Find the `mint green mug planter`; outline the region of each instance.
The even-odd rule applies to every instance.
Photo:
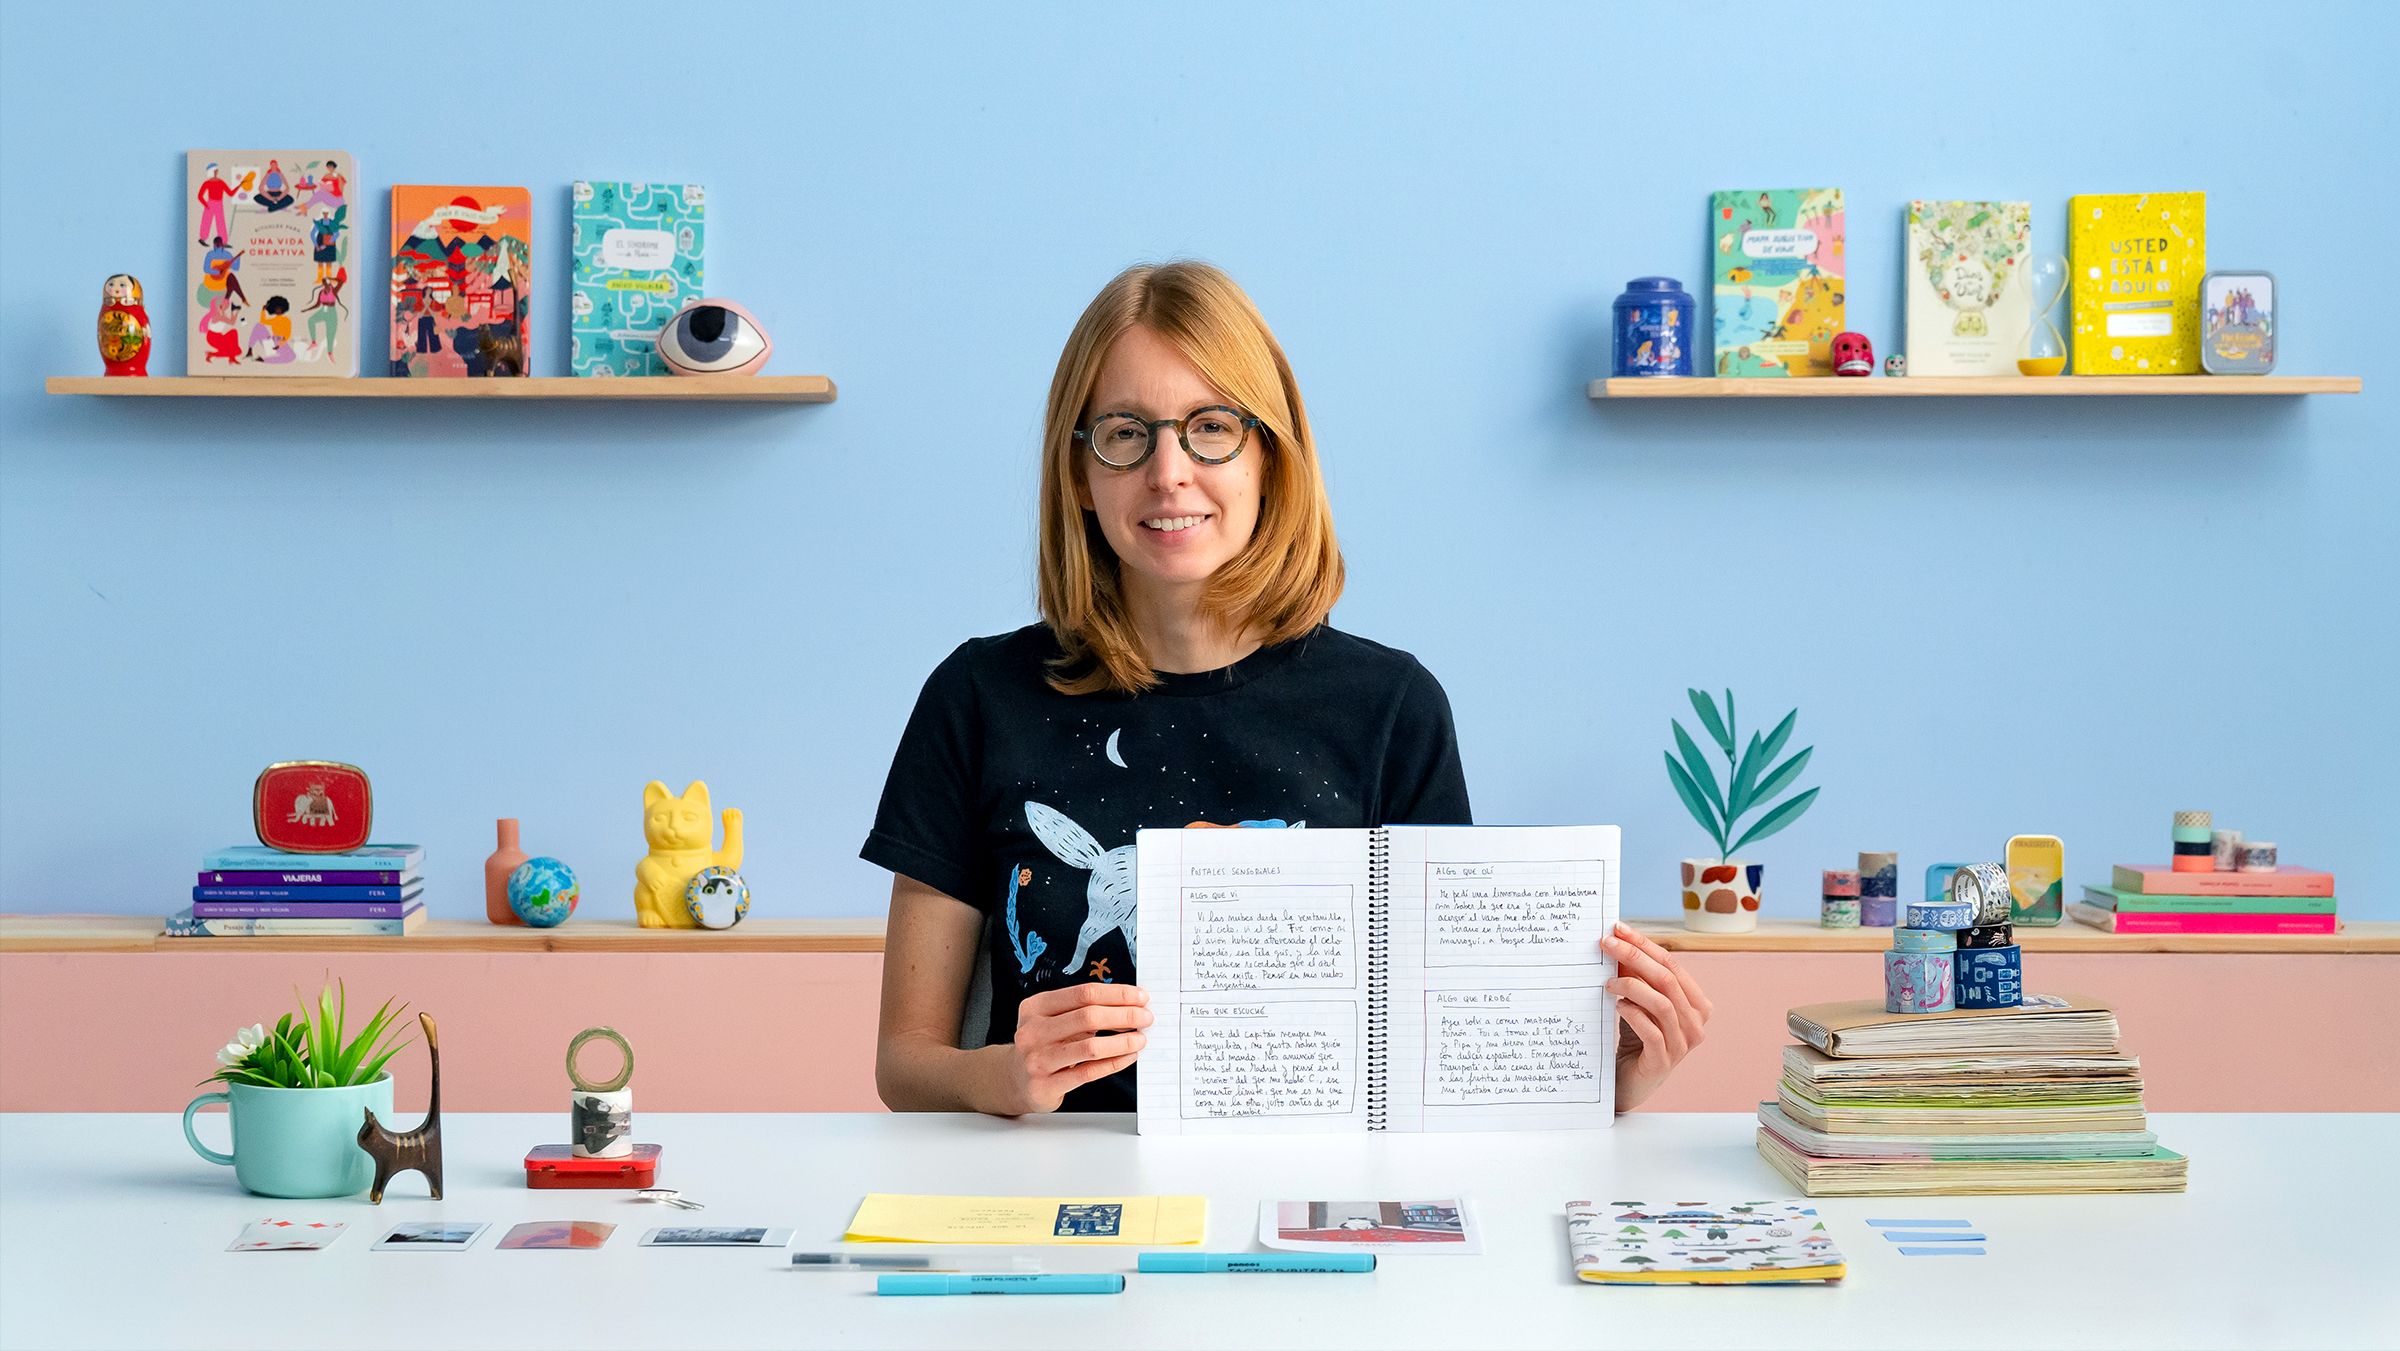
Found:
[[[284,1198],[342,1197],[366,1191],[374,1179],[374,1160],[357,1141],[369,1108],[383,1121],[393,1116],[392,1081],[384,1066],[408,1042],[392,1038],[405,1026],[388,999],[354,1037],[347,1029],[346,989],[338,983],[321,991],[313,1009],[303,1000],[297,1015],[283,1014],[271,1030],[259,1023],[243,1029],[216,1055],[220,1068],[211,1078],[226,1085],[225,1091],[202,1094],[185,1107],[183,1131],[192,1149],[207,1161],[233,1167],[240,1184],[255,1194]],[[202,1144],[194,1128],[193,1115],[211,1101],[227,1103],[233,1152],[223,1154]]]
[[[236,1179],[251,1193],[278,1198],[327,1198],[365,1193],[374,1177],[374,1161],[356,1141],[365,1109],[373,1109],[381,1120],[393,1115],[392,1077],[385,1072],[369,1083],[334,1088],[270,1088],[235,1082],[224,1092],[202,1094],[186,1107],[182,1124],[188,1144],[206,1161],[234,1167]],[[233,1153],[221,1153],[203,1144],[194,1129],[193,1115],[210,1102],[228,1102]]]
[[[1742,816],[1765,805],[1791,785],[1805,767],[1814,749],[1807,746],[1780,763],[1775,763],[1796,723],[1796,708],[1763,737],[1754,731],[1740,754],[1733,694],[1727,689],[1722,715],[1710,695],[1695,688],[1686,691],[1703,727],[1727,761],[1722,788],[1707,756],[1677,720],[1670,719],[1677,750],[1666,752],[1666,767],[1677,796],[1718,846],[1717,858],[1686,858],[1681,865],[1683,926],[1695,932],[1740,933],[1756,929],[1763,890],[1763,865],[1732,857],[1740,850],[1789,826],[1810,806],[1820,790],[1814,787],[1769,809],[1736,837],[1733,830]]]

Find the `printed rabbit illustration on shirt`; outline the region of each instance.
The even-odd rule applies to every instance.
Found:
[[[1082,969],[1090,947],[1113,930],[1122,935],[1129,960],[1137,960],[1132,922],[1137,904],[1134,868],[1135,846],[1129,843],[1104,851],[1090,832],[1058,810],[1030,800],[1024,804],[1028,821],[1037,838],[1062,862],[1091,872],[1087,887],[1087,912],[1072,953],[1059,972],[1066,976]],[[1240,821],[1240,827],[1281,828],[1287,824],[1280,820]],[[1026,967],[1039,951],[1023,954]],[[1192,827],[1205,827],[1214,823],[1191,822]],[[1303,828],[1306,822],[1294,822],[1290,828]]]

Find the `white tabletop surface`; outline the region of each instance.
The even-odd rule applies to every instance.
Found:
[[[1631,1115],[1611,1131],[1500,1135],[1141,1139],[1126,1118],[636,1113],[635,1138],[664,1145],[660,1181],[708,1203],[696,1214],[638,1202],[619,1192],[526,1190],[520,1161],[530,1145],[564,1137],[564,1115],[450,1115],[445,1122],[448,1198],[432,1202],[416,1174],[397,1179],[387,1200],[275,1201],[242,1193],[230,1172],[190,1154],[171,1115],[0,1115],[0,1348],[143,1347],[1091,1347],[1746,1346],[1913,1347],[2393,1346],[2400,1343],[2400,1289],[2383,1223],[2400,1210],[2391,1115],[2168,1115],[2154,1118],[2162,1142],[2192,1158],[2187,1194],[1817,1201],[1850,1264],[1836,1287],[1610,1288],[1578,1283],[1568,1271],[1562,1205],[1572,1199],[1733,1200],[1791,1194],[1753,1151],[1753,1122],[1743,1115]],[[642,1230],[672,1223],[790,1226],[795,1248],[834,1244],[866,1191],[965,1194],[1206,1194],[1212,1250],[1253,1249],[1260,1200],[1468,1197],[1486,1235],[1481,1257],[1385,1256],[1376,1275],[1132,1276],[1122,1296],[877,1298],[869,1276],[795,1273],[782,1252],[643,1249]],[[1966,1218],[1988,1236],[1987,1257],[1904,1258],[1864,1224],[1867,1217]],[[226,1253],[243,1223],[268,1217],[342,1219],[350,1230],[317,1253]],[[609,1219],[621,1227],[598,1252],[496,1251],[500,1232],[531,1219]],[[434,1218],[490,1221],[493,1226],[465,1253],[373,1252],[381,1224]],[[1041,1249],[1049,1270],[1132,1270],[1134,1248]],[[202,1138],[222,1144],[224,1121],[203,1117]]]

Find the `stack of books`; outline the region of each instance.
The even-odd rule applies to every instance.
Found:
[[[415,932],[424,922],[421,868],[424,850],[417,845],[371,843],[343,854],[308,854],[282,851],[256,845],[235,846],[208,853],[202,860],[190,907],[166,919],[166,935],[173,937],[323,936],[332,935],[399,936]]]
[[[2283,865],[2270,871],[2178,871],[2155,865],[2115,866],[2111,886],[2085,886],[2082,901],[2068,906],[2069,914],[2080,922],[2118,933],[2181,934],[2332,934],[2338,929],[2333,873]]]
[[[1925,1014],[1886,1013],[1880,1000],[1821,1004],[1790,1010],[1787,1025],[1805,1044],[1786,1047],[1777,1099],[1760,1106],[1757,1149],[1770,1165],[1808,1196],[1866,1196],[2183,1191],[2187,1159],[2160,1147],[2145,1118],[2139,1060],[2120,1053],[2114,1013],[2086,998],[2028,994],[2020,1007]]]

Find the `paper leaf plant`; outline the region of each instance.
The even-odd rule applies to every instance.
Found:
[[[1702,727],[1727,761],[1722,787],[1707,755],[1676,718],[1670,720],[1676,747],[1664,754],[1669,777],[1682,803],[1717,845],[1720,860],[1730,860],[1746,845],[1767,838],[1792,824],[1809,808],[1821,790],[1813,787],[1768,809],[1769,803],[1797,779],[1813,753],[1813,746],[1802,749],[1780,763],[1774,763],[1793,731],[1798,709],[1791,710],[1765,737],[1753,731],[1739,755],[1733,691],[1726,689],[1722,715],[1710,694],[1695,688],[1686,691]],[[1767,808],[1738,836],[1735,828],[1745,814]]]

